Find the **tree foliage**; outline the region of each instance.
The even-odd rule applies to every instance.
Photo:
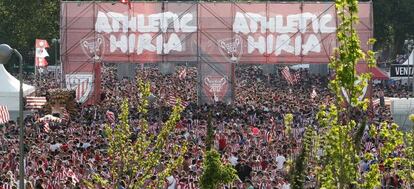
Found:
[[[337,38],[339,46],[335,51],[335,57],[331,58],[330,66],[335,72],[334,79],[330,81],[330,88],[336,96],[337,102],[328,106],[322,106],[320,112],[316,115],[320,125],[324,131],[322,134],[325,141],[323,147],[324,154],[319,163],[321,167],[319,175],[319,179],[321,183],[321,188],[337,188],[341,189],[350,188],[374,188],[380,185],[380,174],[378,161],[383,162],[392,169],[398,159],[393,157],[389,154],[402,144],[402,135],[397,125],[384,123],[379,128],[375,127],[371,128],[371,136],[380,140],[376,142],[380,153],[376,163],[371,164],[370,169],[367,173],[361,174],[358,169],[358,165],[361,159],[361,153],[360,148],[362,135],[366,126],[368,99],[362,100],[358,98],[362,95],[362,91],[370,79],[370,75],[366,74],[356,75],[355,66],[360,61],[366,61],[369,67],[375,66],[374,51],[369,51],[365,54],[360,47],[360,42],[357,34],[355,30],[355,26],[358,21],[358,0],[336,0],[336,7],[339,20],[341,20],[337,30]],[[373,155],[372,153],[365,154],[365,159],[372,159]],[[378,145],[379,141],[387,141],[382,148]],[[370,46],[375,41],[370,40]]]
[[[1,20],[0,25],[0,43],[4,43],[8,44],[13,48],[18,49],[23,56],[26,62],[25,65],[30,64],[34,64],[27,58],[30,56],[34,56],[34,51],[35,39],[39,38],[48,40],[52,47],[51,38],[59,38],[59,18],[60,2],[56,0],[50,0],[46,1],[42,0],[32,0],[28,1],[22,0],[18,1],[12,0],[0,0],[0,16]],[[13,61],[9,64],[6,64],[6,68],[11,68],[14,64],[18,64],[18,61]],[[48,58],[54,59],[54,53],[49,53],[51,57]]]
[[[201,189],[217,189],[224,184],[228,184],[233,182],[233,181],[237,179],[237,177],[236,170],[229,164],[223,164],[221,161],[220,154],[215,150],[213,149],[206,152],[205,159],[203,165],[203,173],[200,179],[200,181]]]
[[[412,127],[411,131],[404,133],[404,142],[405,146],[404,151],[405,157],[401,160],[399,165],[400,167],[399,175],[408,183],[410,183],[411,188],[414,187],[414,136],[414,130]],[[411,114],[409,117],[414,127],[414,114]]]
[[[310,126],[308,126],[305,131],[303,140],[303,144],[302,149],[298,157],[296,158],[291,176],[291,180],[292,186],[293,189],[300,189],[304,188],[305,181],[306,175],[307,175],[310,161],[312,146],[313,146],[313,140],[315,136],[316,138],[316,133],[314,129]]]
[[[179,103],[174,107],[169,118],[157,135],[151,134],[148,130],[147,114],[148,110],[148,98],[150,94],[150,84],[139,81],[138,86],[141,93],[140,104],[137,111],[140,113],[139,127],[139,131],[135,140],[131,140],[132,132],[129,123],[129,111],[128,100],[124,100],[122,104],[122,110],[119,116],[120,123],[113,127],[107,126],[105,130],[108,136],[107,138],[109,145],[108,154],[111,160],[110,165],[110,176],[108,177],[98,174],[93,174],[92,181],[86,182],[90,185],[95,183],[101,185],[116,188],[120,183],[124,183],[127,188],[135,188],[139,189],[148,187],[161,188],[166,177],[171,175],[172,171],[178,168],[183,163],[183,154],[187,152],[186,142],[184,141],[180,144],[173,144],[173,147],[168,147],[170,134],[171,134],[180,118],[180,114],[183,108]],[[156,179],[151,180],[155,175]]]
[[[374,22],[374,35],[378,42],[375,49],[384,51],[383,55],[389,57],[393,59],[397,53],[398,54],[404,53],[404,47],[403,49],[404,40],[411,36],[411,38],[414,37],[414,24],[412,21],[414,18],[414,13],[412,10],[414,9],[414,5],[411,0],[395,0],[391,1],[387,0],[373,0]]]
[[[203,173],[201,177],[200,182],[201,189],[216,189],[223,184],[228,184],[233,182],[237,177],[236,170],[229,164],[225,164],[221,162],[220,154],[216,150],[212,149],[214,142],[214,133],[212,123],[212,116],[210,111],[207,118],[206,149],[206,153],[204,158],[203,169]]]

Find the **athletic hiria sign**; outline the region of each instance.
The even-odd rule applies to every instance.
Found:
[[[295,63],[299,62],[314,63],[327,63],[336,45],[336,33],[337,23],[334,3],[210,3],[204,2],[200,3],[138,2],[133,2],[133,8],[129,9],[127,5],[119,3],[115,4],[102,2],[62,2],[62,24],[62,34],[67,40],[63,42],[65,54],[72,63],[80,61],[84,58],[114,62],[131,62],[142,63],[168,61],[196,61],[206,57],[213,58],[215,62],[224,63]],[[360,3],[360,23],[356,28],[359,34],[363,50],[369,50],[366,42],[372,35],[370,3]]]
[[[60,25],[61,57],[64,74],[92,74],[94,79],[93,91],[99,91],[100,73],[99,66],[100,62],[121,63],[197,62],[201,64],[247,64],[328,63],[337,45],[336,40],[336,34],[337,22],[335,4],[331,2],[311,3],[287,3],[263,2],[252,3],[236,2],[131,2],[131,8],[126,4],[111,2],[80,1],[82,2],[62,1]],[[367,44],[368,39],[372,37],[372,24],[371,3],[359,2],[359,24],[355,26],[361,41],[361,47],[365,52],[370,48]],[[232,84],[222,84],[215,74],[213,78],[206,80],[200,80],[207,90],[199,90],[208,99],[214,98],[214,93],[220,100],[220,93],[213,92],[223,85],[222,89],[228,88]],[[232,95],[232,90],[226,90],[223,100]],[[84,90],[80,90],[78,96],[84,98],[86,94]],[[224,77],[230,74],[217,74]],[[217,73],[229,71],[217,70]],[[207,85],[212,85],[212,91]],[[228,68],[223,65],[219,68]]]
[[[241,35],[247,39],[247,54],[257,53],[262,54],[269,54],[275,56],[281,55],[283,52],[294,55],[307,55],[312,52],[321,53],[320,39],[316,33],[329,34],[336,32],[335,21],[333,16],[329,14],[316,15],[308,12],[299,14],[290,14],[286,16],[280,15],[269,17],[256,13],[250,12],[244,13],[240,12],[236,12],[232,26],[233,33]],[[152,52],[158,54],[170,54],[172,51],[183,52],[183,42],[179,36],[179,33],[189,33],[196,32],[199,27],[190,23],[195,23],[196,16],[192,13],[188,13],[181,15],[170,12],[163,12],[149,15],[141,14],[131,15],[118,12],[108,12],[98,11],[95,26],[95,32],[109,35],[109,53],[113,53],[119,51],[124,54],[129,53],[143,54],[144,51]],[[225,50],[228,54],[232,54],[231,61],[235,62],[237,58],[234,55],[234,53],[241,55],[242,49],[236,50],[241,43],[241,39],[238,35],[234,40],[230,39],[232,43],[225,43],[225,40],[218,40],[219,47]],[[170,31],[168,37],[161,35],[154,36],[150,33],[166,33],[170,23],[173,27]],[[292,36],[298,32],[302,34],[308,34],[306,39],[302,39],[302,35]]]

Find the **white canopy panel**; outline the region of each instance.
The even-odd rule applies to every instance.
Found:
[[[414,50],[413,50],[410,55],[408,59],[402,64],[405,65],[413,65],[414,61],[413,63],[414,59],[413,58],[414,54]]]
[[[0,105],[6,105],[9,111],[17,111],[19,108],[19,88],[20,84],[18,79],[17,79],[9,73],[7,71],[4,66],[4,65],[0,64]],[[23,95],[26,96],[34,92],[35,91],[35,87],[30,85],[24,84],[23,85]]]

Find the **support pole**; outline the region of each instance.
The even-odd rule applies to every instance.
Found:
[[[14,48],[14,53],[18,56],[19,62],[19,80],[20,84],[19,93],[19,189],[24,189],[24,179],[25,175],[24,171],[24,136],[23,115],[23,73],[22,75],[23,69],[23,59],[21,54],[15,49]]]
[[[412,64],[413,64],[412,67],[412,72],[413,74],[412,77],[413,75],[412,80],[412,95],[414,98],[414,60],[411,60]],[[410,49],[411,50],[411,54],[410,54],[408,59],[410,60],[410,56],[412,59],[414,57],[413,51],[414,50]],[[412,54],[413,54],[413,56],[411,56]]]
[[[410,77],[412,75],[410,72],[408,75],[407,84],[407,88],[409,89],[407,89],[409,92],[410,80],[411,80]],[[409,53],[408,62],[408,66],[410,67],[411,66],[410,59],[410,55]],[[409,71],[409,68],[408,69]]]

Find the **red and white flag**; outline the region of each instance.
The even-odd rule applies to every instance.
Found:
[[[310,94],[311,99],[313,99],[317,97],[317,94],[315,89],[313,89],[311,95]]]
[[[272,115],[270,119],[271,127],[271,132],[275,132],[275,130],[276,126],[275,121],[273,116]]]
[[[26,108],[29,109],[39,109],[43,107],[46,103],[47,102],[46,97],[39,97],[33,96],[29,96],[27,97],[26,98]]]
[[[271,142],[272,138],[272,135],[270,131],[265,131],[264,134],[264,138],[267,143]]]
[[[0,124],[3,124],[8,122],[10,118],[9,112],[6,106],[0,106]]]
[[[48,51],[47,53],[46,48],[49,48],[49,45],[47,41],[43,39],[36,39],[36,43],[35,45],[36,49],[35,58],[35,66],[40,67],[46,67],[48,64],[45,58],[49,56]]]
[[[179,74],[179,79],[181,80],[185,79],[187,72],[186,73],[187,69],[185,67]]]
[[[300,78],[300,72],[296,72],[293,76],[292,80],[293,80],[294,83],[298,83]]]
[[[106,113],[106,116],[109,122],[111,123],[115,123],[115,114],[112,112],[108,110]]]
[[[373,108],[374,107],[376,107],[380,105],[380,99],[376,99],[372,101]]]
[[[13,188],[12,185],[11,185],[8,183],[4,183],[1,187],[0,185],[0,189],[12,189]]]
[[[63,113],[63,115],[62,120],[67,121],[71,120],[70,119],[70,115],[67,111],[66,108]]]
[[[281,72],[283,76],[290,85],[293,85],[294,83],[293,79],[288,67],[286,66]]]
[[[80,182],[79,181],[79,179],[72,170],[72,169],[69,168],[65,173],[66,173],[66,177],[72,178],[72,180],[76,183]]]
[[[169,96],[168,101],[167,99],[167,104],[170,106],[175,106],[177,102],[178,99],[177,98],[173,96]],[[181,104],[184,108],[188,106],[190,104],[187,102],[181,101]]]
[[[44,123],[44,128],[43,128],[46,133],[49,133],[50,131],[49,123],[47,122]]]

